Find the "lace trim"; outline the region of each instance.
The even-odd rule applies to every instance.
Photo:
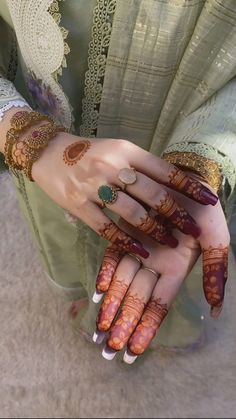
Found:
[[[66,64],[65,53],[69,52],[69,48],[64,41],[68,33],[64,28],[60,28],[57,23],[60,17],[59,8],[59,0],[6,0],[10,11],[22,57],[25,65],[29,72],[35,74],[38,80],[42,80],[45,85],[50,86],[52,93],[57,99],[60,110],[57,122],[69,129],[71,128],[72,120],[71,108],[68,100],[57,80],[58,75],[61,74],[62,68]]]
[[[0,108],[0,120],[1,122],[4,116],[5,111],[6,112],[13,107],[23,107],[28,106],[30,110],[31,109],[26,101],[22,100],[18,100],[14,101],[15,100],[11,101],[1,107]]]
[[[59,3],[60,2],[64,0],[53,0],[53,1],[50,6],[49,5],[48,11],[51,15],[60,29],[64,43],[64,56],[61,65],[53,74],[55,80],[58,80],[58,76],[62,76],[62,70],[67,67],[67,62],[66,57],[70,52],[70,48],[66,40],[68,36],[69,31],[62,26],[60,26],[60,24],[62,16],[60,12]]]
[[[112,28],[112,21],[116,8],[117,0],[97,0],[97,5],[94,10],[92,32],[92,39],[89,45],[88,58],[88,69],[85,75],[85,84],[84,97],[82,107],[82,123],[80,127],[80,135],[86,137],[95,137],[98,123],[99,109],[102,96],[103,84],[105,73],[107,57],[107,54],[110,43]]]
[[[213,160],[218,163],[222,171],[222,173],[226,178],[231,188],[231,194],[236,184],[236,173],[234,165],[228,156],[225,155],[215,148],[207,144],[201,143],[180,142],[170,145],[163,153],[169,153],[177,151],[182,152],[193,152],[199,155]]]

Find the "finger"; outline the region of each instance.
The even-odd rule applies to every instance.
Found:
[[[143,354],[147,349],[156,335],[161,325],[168,313],[168,311],[172,303],[180,289],[183,279],[179,278],[175,278],[171,279],[163,276],[161,276],[154,289],[152,295],[138,324],[127,345],[128,348],[124,355],[124,362],[131,364],[136,360],[137,356]]]
[[[109,288],[99,312],[97,319],[97,326],[98,330],[105,332],[109,330],[114,319],[131,283],[137,272],[140,267],[140,262],[136,259],[130,255],[126,255],[119,264],[116,271]]]
[[[211,316],[216,319],[220,314],[222,310],[223,306],[225,287],[228,275],[228,257],[229,247],[227,246],[219,245],[217,246],[211,246],[202,249],[203,255],[203,283],[204,293],[207,301],[211,307]]]
[[[165,217],[178,229],[185,234],[191,234],[195,238],[199,237],[200,233],[200,229],[197,225],[195,221],[187,212],[183,207],[179,206],[173,197],[168,193],[164,187],[160,185],[141,173],[137,172],[136,171],[137,179],[135,183],[127,186],[127,192],[131,194],[144,202],[154,209],[160,214]],[[123,202],[123,211],[124,213],[129,207],[128,200],[126,207],[125,204],[122,200],[121,192],[118,193],[120,200],[120,206]],[[133,208],[137,209],[136,208],[133,204]],[[140,216],[140,211],[137,215]],[[133,212],[135,213],[135,209]]]
[[[116,245],[113,244],[106,249],[102,264],[99,271],[96,281],[96,291],[93,297],[93,301],[96,303],[100,302],[103,296],[103,293],[107,292],[111,282],[116,269],[124,253],[123,251],[117,250]]]
[[[157,219],[150,217],[149,215],[142,205],[136,201],[131,197],[125,193],[121,191],[117,192],[117,200],[108,207],[112,209],[112,211],[119,215],[124,219],[130,224],[134,226],[159,242],[159,243],[168,245],[173,248],[178,246],[178,240],[171,234],[170,229],[167,229],[164,224]],[[151,181],[155,186],[156,182]]]
[[[118,351],[123,349],[136,327],[143,313],[145,307],[152,293],[154,287],[157,281],[157,276],[150,272],[142,269],[140,269],[137,273],[126,295],[118,317],[111,329],[107,342],[107,344],[103,351],[104,358],[108,359],[112,359]]]
[[[214,205],[218,202],[218,197],[214,194],[205,186],[204,186],[198,181],[185,174],[185,173],[170,163],[138,147],[133,144],[129,145],[126,145],[130,147],[130,166],[133,167],[156,181],[164,184],[171,188],[180,192],[189,197],[195,201],[205,205],[209,204]]]
[[[141,242],[127,234],[123,231],[107,216],[103,212],[97,205],[91,202],[87,202],[85,207],[75,208],[73,209],[72,213],[79,218],[105,239],[109,241],[114,244],[117,248],[117,250],[137,254],[143,258],[147,258],[149,256],[149,252],[144,248]]]

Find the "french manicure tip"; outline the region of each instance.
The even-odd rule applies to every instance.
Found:
[[[128,364],[133,364],[137,358],[137,356],[128,354],[128,353],[129,352],[125,351],[123,359],[124,362]]]
[[[98,337],[98,335],[95,331],[92,338],[92,339],[94,343],[97,343]]]
[[[117,352],[107,352],[105,347],[102,352],[102,354],[103,358],[110,361],[111,360],[113,360],[116,355]]]
[[[92,301],[97,304],[98,303],[102,300],[103,296],[103,293],[99,293],[95,292],[92,298]]]

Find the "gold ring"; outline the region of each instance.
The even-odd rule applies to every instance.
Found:
[[[127,186],[129,185],[133,185],[137,180],[137,176],[136,172],[134,168],[123,168],[119,171],[118,178],[121,182],[122,182],[123,186],[122,190],[125,191]]]
[[[141,269],[146,270],[150,272],[156,276],[157,278],[158,280],[160,276],[160,274],[158,273],[154,270],[150,268],[144,266],[143,265]]]
[[[140,258],[137,256],[131,253],[127,253],[127,254],[137,260],[142,267],[142,262]]]

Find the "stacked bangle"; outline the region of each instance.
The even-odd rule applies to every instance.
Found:
[[[4,150],[5,158],[5,162],[15,174],[15,170],[23,170],[26,176],[32,181],[33,181],[31,174],[33,163],[38,160],[42,151],[55,136],[59,131],[65,131],[65,129],[56,125],[51,118],[36,112],[18,111],[10,120],[11,127],[6,135],[6,141]],[[30,135],[25,139],[21,140],[20,135],[29,128],[41,121],[47,121],[47,123],[32,131]]]
[[[164,153],[162,157],[165,160],[181,169],[189,170],[195,173],[199,176],[215,189],[217,193],[219,192],[222,184],[222,175],[220,166],[215,161],[199,155],[195,153],[191,152],[171,152],[167,153]]]

